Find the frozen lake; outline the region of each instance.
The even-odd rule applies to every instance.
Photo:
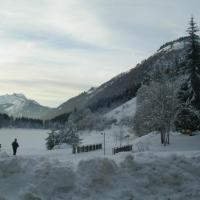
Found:
[[[17,155],[32,154],[36,154],[41,152],[42,151],[46,151],[45,141],[45,137],[46,139],[48,135],[48,130],[39,129],[0,129],[0,141],[1,147],[2,145],[1,151],[5,151],[9,154],[12,154],[12,148],[11,144],[16,137],[18,141],[20,147],[18,148]]]

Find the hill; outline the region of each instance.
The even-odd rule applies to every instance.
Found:
[[[72,112],[74,109],[78,109],[89,108],[94,112],[98,110],[108,111],[122,104],[127,101],[136,96],[136,92],[143,82],[150,78],[154,76],[157,71],[164,68],[165,70],[173,68],[176,69],[180,64],[184,62],[188,46],[188,37],[183,37],[176,40],[167,43],[161,46],[156,53],[133,68],[129,72],[122,73],[96,88],[91,88],[90,90],[70,99],[55,109],[50,111],[44,118],[47,119],[51,119],[57,116],[68,112]]]

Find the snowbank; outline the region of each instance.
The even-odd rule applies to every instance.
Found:
[[[13,156],[7,151],[0,152],[0,200],[95,200],[147,200],[161,200],[188,200],[200,200],[200,194],[200,132],[193,136],[188,136],[173,132],[170,136],[170,144],[165,147],[160,144],[160,135],[153,133],[147,135],[139,138],[130,137],[130,141],[123,141],[122,145],[128,142],[133,145],[133,152],[119,153],[112,156],[112,149],[115,145],[119,146],[115,139],[115,135],[119,128],[113,125],[112,129],[105,131],[106,145],[106,156],[104,156],[103,150],[77,154],[72,154],[72,148],[57,149],[50,151],[43,150],[26,152],[22,155],[22,150],[18,152],[17,156]],[[94,131],[91,133],[82,133],[83,145],[89,144],[104,143],[104,135]]]
[[[63,144],[56,145],[52,148],[55,150],[56,149],[71,149],[72,147],[73,146],[65,143],[61,143]]]
[[[170,144],[165,146],[163,145],[161,145],[160,138],[160,134],[158,134],[153,132],[149,134],[142,137],[137,138],[131,143],[133,143],[134,151],[136,152],[141,151],[139,152],[144,151],[163,152],[178,152],[183,151],[186,153],[190,151],[200,151],[200,133],[198,132],[193,136],[184,135],[177,132],[174,132],[170,133]]]
[[[151,200],[155,199],[200,200],[200,192],[199,188],[200,184],[200,155],[195,157],[187,158],[183,156],[169,155],[164,158],[157,156],[152,156],[145,164],[136,159],[130,154],[124,154],[125,158],[118,163],[112,159],[104,158],[95,158],[79,162],[76,170],[66,163],[62,163],[58,161],[51,161],[46,158],[40,159],[34,159],[19,157],[8,157],[10,158],[0,157],[0,199],[25,200],[66,200],[70,199],[75,200],[109,200],[113,199],[118,200],[129,200],[133,199],[142,200],[146,199]]]

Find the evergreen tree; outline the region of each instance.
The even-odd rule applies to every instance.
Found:
[[[200,65],[200,61],[199,54],[200,56],[199,35],[198,37],[197,33],[199,30],[195,22],[193,17],[191,17],[189,24],[189,29],[188,27],[187,31],[189,35],[189,44],[188,57],[189,63],[191,70],[192,73],[196,72],[200,73],[200,68],[199,63]]]
[[[199,129],[200,117],[199,113],[200,109],[200,51],[199,36],[197,35],[198,29],[193,17],[191,17],[187,31],[189,35],[188,37],[189,43],[186,59],[185,63],[182,67],[185,72],[186,77],[183,81],[179,91],[178,94],[179,103],[180,103],[177,113],[175,121],[176,128],[181,131],[186,132],[186,130],[194,131]]]
[[[58,145],[58,132],[55,131],[57,130],[50,130],[52,131],[47,134],[49,134],[47,138],[46,139],[46,146],[48,150],[54,149],[53,148],[57,143]]]
[[[175,122],[175,126],[176,126],[178,130],[183,131],[181,132],[186,133],[188,134],[187,130],[192,131],[194,131],[200,128],[200,119],[199,112],[195,109],[194,108],[189,106],[190,107],[183,107],[177,112],[177,116]]]
[[[188,62],[187,64],[189,69],[190,75],[190,79],[192,90],[191,102],[193,106],[199,109],[200,109],[200,68],[200,50],[199,37],[197,34],[198,30],[199,31],[197,26],[195,22],[193,17],[192,16],[189,25],[189,29],[188,27],[187,31],[189,34],[189,41],[188,58]]]

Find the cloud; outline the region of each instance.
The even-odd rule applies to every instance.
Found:
[[[21,89],[22,88],[26,90],[26,94],[28,98],[34,99],[45,105],[46,102],[50,102],[50,101],[54,102],[58,102],[62,103],[63,102],[67,99],[79,94],[81,89],[82,92],[86,88],[90,88],[90,86],[86,84],[86,85],[81,84],[72,82],[72,83],[67,81],[47,80],[43,79],[43,80],[38,79],[32,80],[26,80],[14,79],[8,80],[10,79],[5,79],[0,81],[0,88],[4,88],[0,91],[5,94],[10,93],[14,93],[14,91],[22,92]],[[58,104],[52,104],[56,106]],[[40,90],[37,89],[40,88]]]
[[[14,1],[9,1],[2,3],[2,12],[0,12],[1,15],[4,20],[1,20],[1,27],[5,30],[11,31],[11,35],[13,29],[18,31],[17,35],[20,36],[21,32],[21,39],[29,37],[31,39],[42,39],[46,40],[50,36],[57,37],[51,33],[60,34],[69,40],[73,40],[75,42],[85,43],[96,46],[100,46],[107,45],[109,40],[111,36],[108,30],[104,28],[102,24],[98,20],[95,15],[89,10],[88,10],[83,1],[66,0],[52,1],[54,0],[31,1],[27,1],[21,0],[13,5],[12,7],[10,3]],[[45,34],[41,34],[46,32],[51,35]],[[36,30],[33,32],[31,31]]]
[[[128,70],[153,53],[164,43],[177,38],[186,34],[187,23],[191,14],[194,14],[196,19],[200,19],[199,8],[200,2],[196,0],[189,1],[185,0],[168,1],[162,0],[143,0],[139,1],[135,0],[68,0],[21,0],[17,1],[9,0],[0,0],[1,5],[0,10],[0,88],[1,94],[12,92],[21,92],[45,105],[56,106],[69,98],[82,92],[93,86],[97,86],[118,74]]]

